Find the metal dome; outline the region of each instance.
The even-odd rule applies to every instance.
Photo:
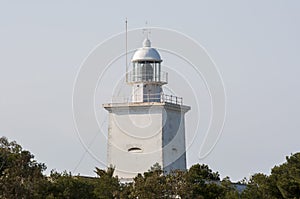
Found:
[[[143,43],[143,47],[138,49],[134,54],[131,61],[134,62],[145,61],[162,62],[162,60],[157,50],[156,49],[151,47],[151,43],[149,39],[145,39]]]

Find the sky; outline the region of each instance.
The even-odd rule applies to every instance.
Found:
[[[216,65],[223,80],[227,99],[225,125],[220,138],[211,152],[204,158],[198,159],[199,147],[204,136],[204,131],[197,132],[197,136],[186,153],[188,166],[197,163],[208,164],[214,171],[218,171],[222,177],[229,176],[232,180],[237,181],[258,172],[269,174],[272,167],[285,161],[285,157],[300,150],[299,142],[300,136],[299,132],[300,96],[299,90],[300,80],[298,76],[300,63],[299,57],[300,47],[300,2],[295,0],[283,1],[276,0],[252,1],[229,0],[225,1],[119,1],[60,1],[56,0],[43,2],[35,0],[19,1],[10,1],[0,0],[0,7],[0,127],[0,135],[16,141],[35,155],[35,159],[46,164],[48,168],[46,173],[53,169],[60,171],[66,170],[81,175],[93,175],[94,166],[104,167],[97,159],[105,160],[106,142],[98,137],[92,144],[93,154],[88,152],[77,133],[73,119],[72,104],[72,95],[75,80],[83,62],[95,47],[112,36],[124,31],[124,22],[127,17],[129,30],[144,27],[147,20],[149,26],[171,29],[178,31],[192,38],[204,47]],[[109,93],[98,89],[96,99],[109,99]],[[192,111],[186,115],[187,126],[195,120]],[[167,65],[177,63],[184,64],[172,56]],[[193,102],[194,95],[183,96],[186,102]],[[188,143],[192,139],[187,130]],[[100,82],[99,89],[106,84]],[[115,65],[121,64],[116,60]],[[201,92],[196,94],[202,97]],[[203,98],[208,94],[203,93]],[[167,58],[169,56],[161,52]],[[199,81],[200,86],[204,82]],[[99,113],[104,114],[102,109]]]

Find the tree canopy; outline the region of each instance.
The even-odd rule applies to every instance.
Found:
[[[258,198],[256,199],[293,198],[300,198],[300,153],[293,154],[286,158],[286,162],[273,168],[270,175],[266,175],[261,173],[254,174],[249,180],[245,179],[238,184],[233,184],[227,176],[221,180],[219,173],[211,170],[208,165],[202,164],[196,164],[186,171],[176,170],[169,173],[165,173],[159,164],[155,164],[146,172],[135,177],[132,182],[126,183],[121,183],[119,178],[114,175],[115,168],[111,166],[106,169],[95,168],[96,177],[86,177],[72,174],[66,171],[59,173],[53,169],[48,177],[42,173],[46,168],[45,164],[37,162],[29,151],[23,150],[22,147],[15,142],[9,142],[4,136],[0,140],[0,199],[28,198],[65,199],[97,199],[122,198],[127,199],[146,198],[190,198],[209,199],[214,198],[219,199]],[[237,188],[237,185],[242,186],[246,189],[242,192]]]
[[[300,198],[300,153],[296,153],[286,157],[286,162],[278,166],[274,166],[269,176],[261,173],[254,174],[251,178],[248,183],[247,188],[243,193],[243,198],[251,198],[256,197],[254,198],[270,199],[277,198],[281,199],[281,198],[285,199],[292,198]]]
[[[39,163],[34,160],[34,156],[28,151],[22,149],[22,147],[15,142],[9,142],[5,137],[1,137],[0,140],[0,192],[1,198],[34,198],[43,197],[44,191],[47,186],[47,182],[46,178],[42,173],[46,168],[45,164]]]

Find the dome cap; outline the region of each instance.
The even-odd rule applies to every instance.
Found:
[[[147,37],[143,42],[143,47],[138,49],[134,54],[131,61],[133,62],[146,61],[158,62],[162,62],[162,60],[157,50],[156,49],[151,47],[151,43],[149,39]]]

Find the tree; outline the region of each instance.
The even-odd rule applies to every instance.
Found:
[[[220,177],[218,172],[212,172],[212,170],[207,166],[209,165],[201,164],[203,165],[197,164],[195,164],[189,169],[188,174],[188,180],[192,182],[199,182],[203,180],[220,180]]]
[[[229,177],[225,177],[221,182],[222,191],[221,195],[224,196],[221,198],[228,199],[239,199],[239,194],[238,192],[233,185],[233,183],[231,182]]]
[[[186,179],[186,175],[187,171],[177,170],[172,170],[166,177],[166,191],[167,195],[175,197],[179,195],[182,199],[184,195],[189,195],[188,190],[188,185]]]
[[[149,170],[142,175],[143,174],[138,174],[134,179],[132,192],[130,196],[132,198],[165,198],[167,193],[166,192],[166,176],[164,176],[161,167],[158,163],[155,163]]]
[[[186,182],[184,190],[186,190],[185,194],[181,197],[186,198],[215,198],[219,196],[222,192],[222,186],[218,185],[220,178],[218,173],[216,172],[212,172],[212,170],[207,165],[201,164],[203,165],[197,164],[195,165],[194,165],[187,171],[186,176]]]
[[[279,166],[275,166],[272,170],[271,172],[270,179],[271,181],[276,182],[276,188],[278,188],[271,193],[279,195],[279,192],[282,198],[300,198],[300,153],[296,153],[296,154],[289,156],[291,157],[286,157],[286,162]]]
[[[242,198],[253,198],[270,199],[277,198],[275,199],[288,198],[300,198],[300,152],[295,154],[290,156],[291,157],[286,157],[286,162],[281,165],[273,167],[270,177],[264,174],[259,173],[252,176],[248,183],[246,190],[242,194]]]
[[[58,199],[96,199],[96,197],[93,191],[94,191],[94,179],[92,178],[87,178],[80,176],[72,176],[72,174],[67,172],[59,173],[55,171],[52,170],[49,179],[51,183],[48,186],[48,194],[46,198],[47,199],[57,198]]]
[[[217,198],[225,196],[225,198],[238,198],[238,194],[231,184],[232,184],[228,178],[220,182],[219,174],[217,172],[213,172],[207,165],[202,165],[198,164],[193,166],[187,171],[176,170],[164,175],[161,168],[157,163],[148,171],[143,174],[139,174],[134,178],[134,182],[130,185],[131,189],[130,193],[128,198],[205,198],[209,199],[212,198]]]
[[[273,197],[269,194],[270,192],[270,184],[269,179],[267,175],[260,173],[259,173],[252,175],[249,181],[246,189],[243,193],[243,198],[249,198],[249,199],[254,197],[255,198],[271,198]]]
[[[47,168],[44,164],[36,162],[33,155],[28,151],[22,149],[22,147],[15,142],[9,142],[6,137],[1,137],[0,140],[0,195],[4,198],[41,198],[45,197],[48,184],[46,177],[41,173]]]
[[[261,173],[254,174],[248,182],[245,178],[242,182],[247,187],[240,196],[235,186],[227,176],[221,182],[219,172],[213,172],[206,164],[195,164],[187,171],[177,170],[168,173],[164,173],[160,165],[156,163],[146,172],[137,175],[132,182],[125,184],[120,183],[118,177],[114,175],[115,168],[111,166],[104,170],[96,167],[95,172],[98,177],[91,177],[75,176],[67,172],[59,173],[52,170],[49,178],[42,174],[46,167],[43,163],[38,163],[30,152],[22,149],[22,147],[15,142],[10,142],[4,137],[0,137],[0,198],[20,198],[25,199],[29,198],[64,199],[88,199],[118,198],[122,199],[151,198],[189,198],[208,199],[212,198],[235,199],[241,198],[248,199],[256,198],[259,199],[277,199],[300,198],[300,153],[293,154],[289,157],[286,157],[286,162],[278,166],[273,167],[269,176]]]
[[[113,176],[115,168],[113,166],[109,166],[106,171],[98,168],[96,167],[95,173],[99,176],[95,182],[95,187],[94,192],[98,199],[99,198],[114,198],[119,197],[120,191],[120,185],[118,177],[115,177]]]

